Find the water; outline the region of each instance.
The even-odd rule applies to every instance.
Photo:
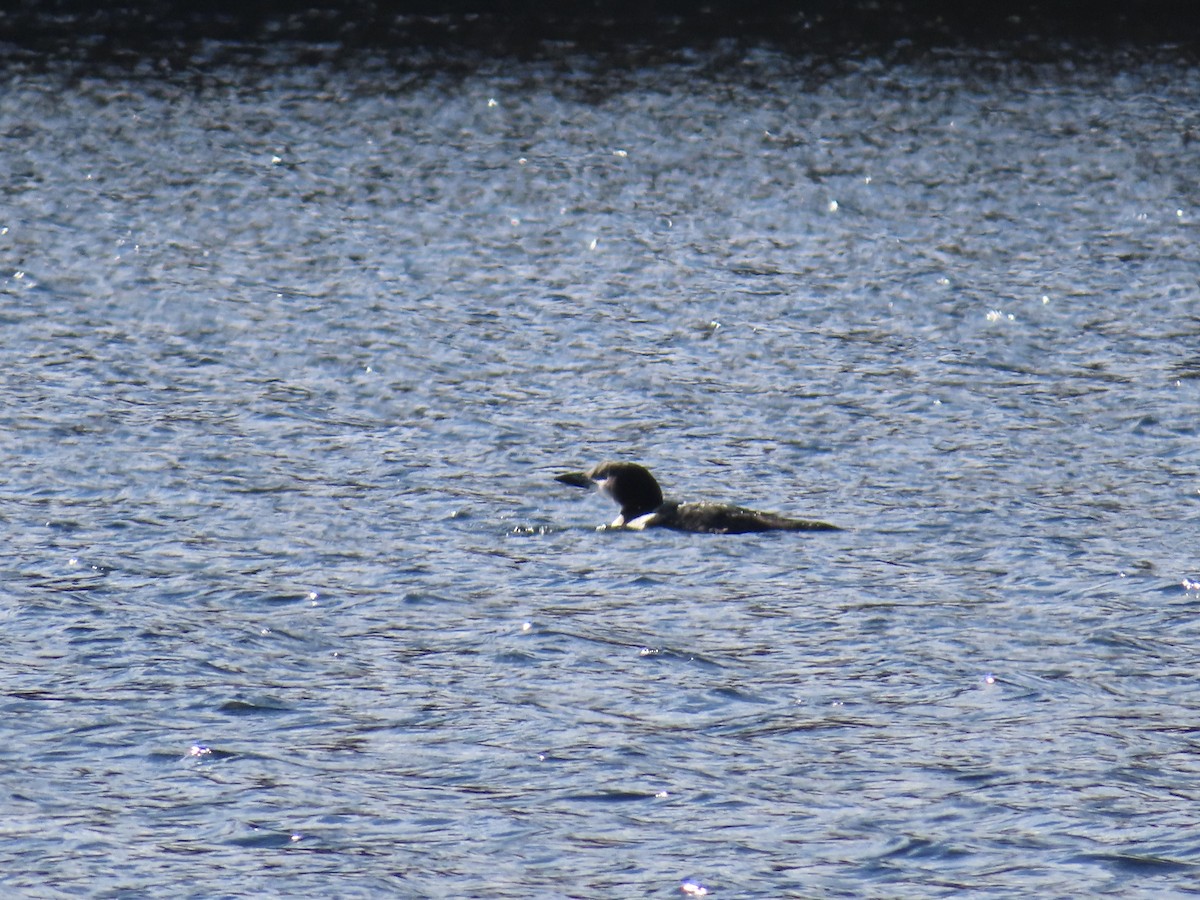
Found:
[[[207,46],[191,65],[71,66],[10,59],[0,92],[2,312],[3,723],[0,728],[6,893],[30,896],[550,896],[935,897],[964,887],[991,896],[1160,896],[1196,894],[1200,632],[1198,405],[1200,68],[1169,53],[1111,54],[1067,47],[1042,61],[981,51],[817,59],[728,45],[623,64],[558,48],[536,59],[426,68],[376,56]],[[710,497],[840,523],[843,533],[728,537],[595,531],[616,509],[552,479],[605,458],[643,461],[678,498]]]

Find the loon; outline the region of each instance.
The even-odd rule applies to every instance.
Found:
[[[665,501],[658,483],[647,469],[635,463],[606,461],[585,472],[570,472],[555,477],[557,481],[577,487],[597,486],[620,506],[620,513],[609,527],[642,530],[655,526],[684,532],[730,534],[771,531],[820,531],[841,530],[836,526],[819,521],[790,518],[731,505],[708,502],[680,502]]]

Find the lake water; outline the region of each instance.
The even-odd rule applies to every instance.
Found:
[[[185,66],[154,58],[86,66],[25,54],[0,69],[1,576],[1,886],[17,896],[805,897],[1168,896],[1200,893],[1200,67],[1170,51],[1123,52],[1069,45],[1035,56],[978,50],[812,57],[730,43],[639,57],[572,51],[428,65],[373,51],[201,44]],[[644,462],[673,497],[717,499],[839,523],[840,533],[726,536],[598,531],[616,507],[553,478],[610,457]]]

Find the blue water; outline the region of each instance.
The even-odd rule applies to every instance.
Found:
[[[0,83],[0,449],[2,884],[22,896],[812,897],[1195,895],[1200,881],[1200,340],[1200,69],[1164,52],[1114,56],[1077,48],[1043,64],[979,51],[828,61],[738,50],[682,52],[633,67],[569,53],[424,70],[369,56],[321,60],[284,46],[232,61],[212,46],[193,66],[69,67],[13,58]],[[597,531],[616,508],[553,479],[608,457],[649,465],[672,497],[717,499],[839,523],[841,533],[723,536]]]

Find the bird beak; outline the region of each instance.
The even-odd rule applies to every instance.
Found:
[[[555,477],[555,480],[562,483],[583,488],[589,488],[593,487],[594,483],[585,472],[569,472]]]

